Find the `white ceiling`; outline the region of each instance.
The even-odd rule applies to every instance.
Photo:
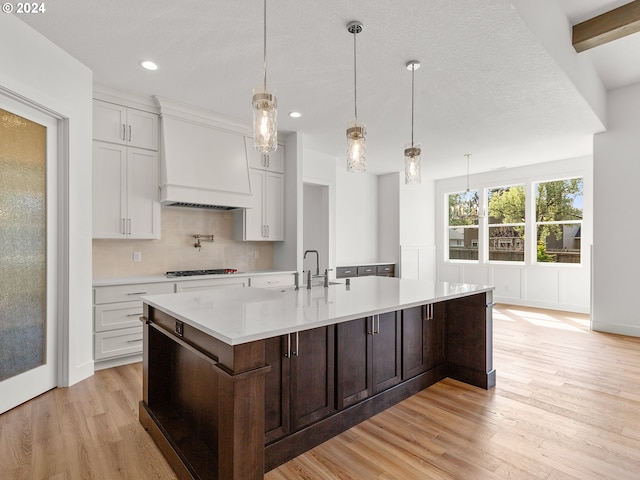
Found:
[[[347,22],[360,19],[365,29],[358,36],[358,117],[367,127],[368,170],[377,173],[402,170],[404,144],[410,141],[411,75],[404,64],[413,58],[423,62],[416,74],[415,138],[423,147],[423,170],[438,178],[466,173],[465,153],[472,153],[472,172],[591,154],[592,135],[602,127],[582,97],[506,0],[406,0],[402,2],[355,0],[268,0],[268,83],[277,91],[279,106],[279,130],[304,132],[305,147],[343,159],[346,146],[345,129],[354,114],[353,81],[353,36],[346,31]],[[131,93],[163,96],[251,123],[251,90],[262,82],[262,0],[112,0],[106,1],[60,0],[46,3],[47,13],[18,17],[94,71],[95,82]],[[593,58],[609,88],[640,81],[640,62],[625,60],[638,42],[637,35],[585,52]],[[627,1],[587,0],[557,0],[572,25]],[[144,71],[137,62],[150,58],[161,66],[157,72]],[[286,113],[301,110],[303,117],[294,121]]]

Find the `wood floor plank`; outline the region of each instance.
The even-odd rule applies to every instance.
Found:
[[[589,331],[589,316],[499,304],[494,310],[494,365],[497,371],[497,386],[489,392],[448,378],[296,458],[265,475],[265,480],[395,480],[399,479],[472,480],[638,480],[640,469],[640,339]],[[150,479],[175,480],[175,475],[138,420],[137,411],[142,389],[140,363],[96,372],[94,376],[69,388],[52,390],[0,416],[0,479],[5,480],[143,480]]]

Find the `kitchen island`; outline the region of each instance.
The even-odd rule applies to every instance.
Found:
[[[492,287],[411,280],[387,277],[364,277],[326,287],[257,289],[224,288],[214,291],[144,296],[143,399],[140,404],[140,420],[181,479],[258,479],[271,469],[448,376],[485,389],[495,386],[495,371],[492,365]]]

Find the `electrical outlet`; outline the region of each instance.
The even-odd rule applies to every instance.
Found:
[[[142,261],[142,257],[141,252],[138,252],[134,251],[133,254],[133,261],[136,262],[140,262]]]

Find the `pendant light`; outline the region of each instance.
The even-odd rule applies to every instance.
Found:
[[[358,21],[352,21],[346,26],[349,33],[353,34],[354,42],[354,106],[355,120],[349,123],[346,132],[346,136],[348,141],[347,148],[347,171],[352,172],[366,172],[366,142],[365,144],[366,129],[364,125],[358,122],[357,113],[357,85],[356,52],[356,35],[361,32],[363,27],[362,23]]]
[[[420,62],[416,60],[412,60],[406,64],[406,68],[412,72],[411,109],[411,143],[409,147],[405,148],[404,152],[405,160],[405,184],[421,184],[421,162],[420,158],[421,150],[420,145],[414,145],[414,77],[415,71],[421,66]]]
[[[264,0],[264,42],[263,61],[264,79],[263,84],[255,88],[252,100],[253,110],[253,127],[254,149],[264,155],[274,152],[277,148],[277,100],[274,94],[269,91],[267,87],[267,43],[266,20],[266,0]]]

